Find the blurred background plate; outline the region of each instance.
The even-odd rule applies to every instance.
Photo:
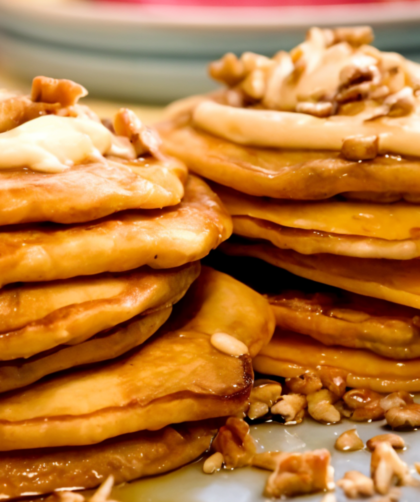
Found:
[[[8,73],[27,80],[39,75],[43,75],[56,78],[69,78],[85,86],[92,97],[111,97],[124,101],[141,101],[145,103],[167,103],[181,97],[201,92],[207,92],[215,88],[216,84],[207,77],[206,63],[200,59],[167,57],[151,57],[132,54],[96,53],[92,51],[53,45],[0,32],[0,67]]]
[[[302,41],[307,28],[313,25],[330,26],[349,24],[369,24],[374,27],[376,35],[375,45],[382,49],[399,51],[411,57],[420,54],[420,1],[382,1],[345,4],[338,0],[339,5],[331,5],[334,0],[302,0],[295,2],[287,0],[242,0],[247,5],[240,7],[241,0],[229,0],[228,6],[212,5],[187,5],[195,0],[177,0],[183,4],[174,6],[175,0],[165,0],[172,5],[159,5],[160,0],[148,0],[153,3],[97,2],[67,0],[0,0],[0,54],[4,68],[28,79],[42,72],[54,77],[65,77],[80,81],[94,95],[161,103],[190,94],[205,92],[215,86],[205,77],[207,63],[230,51],[240,54],[248,50],[270,55],[281,49],[288,50]],[[285,3],[290,5],[270,6],[276,3]],[[321,2],[329,5],[306,5]],[[264,7],[252,7],[253,3]]]

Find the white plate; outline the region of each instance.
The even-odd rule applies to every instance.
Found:
[[[211,475],[203,474],[201,461],[168,474],[153,478],[144,479],[114,490],[114,499],[124,502],[269,502],[262,494],[269,472],[253,468],[244,468],[233,471],[224,471]],[[304,423],[297,426],[284,426],[276,423],[260,425],[252,427],[252,435],[257,440],[260,451],[277,450],[299,452],[320,448],[328,448],[332,454],[332,463],[335,469],[335,480],[341,479],[348,470],[357,470],[370,476],[370,452],[366,450],[345,453],[334,450],[334,443],[339,434],[355,427],[364,442],[376,435],[388,432],[381,422],[359,424],[347,421],[335,426],[321,425],[309,419],[305,419]],[[412,467],[414,463],[420,460],[420,431],[398,433],[404,438],[408,447],[400,456]],[[403,487],[400,502],[418,502],[420,498],[420,488]],[[289,499],[294,502],[321,502],[323,495],[318,494],[297,498]],[[341,489],[336,488],[337,502],[348,502]],[[412,474],[418,478],[413,467]]]
[[[371,24],[376,32],[378,46],[383,49],[400,51],[420,46],[420,31],[418,25],[420,18],[420,1],[402,1],[394,3],[374,3],[368,2],[349,5],[325,6],[245,8],[149,6],[144,5],[80,2],[65,0],[48,1],[12,0],[0,0],[0,27],[15,34],[74,47],[98,49],[115,52],[119,51],[139,54],[180,55],[218,57],[228,50],[235,52],[250,50],[270,55],[280,49],[288,50],[300,42],[309,26],[329,26],[347,24]]]

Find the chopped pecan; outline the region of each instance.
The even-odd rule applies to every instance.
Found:
[[[250,396],[250,405],[247,414],[250,419],[254,419],[263,416],[269,412],[269,408],[275,403],[277,402],[281,395],[282,390],[281,386],[278,382],[270,380],[256,380]]]
[[[320,118],[324,118],[333,115],[334,111],[334,107],[332,103],[327,101],[323,102],[313,102],[307,101],[305,102],[299,102],[296,106],[296,112],[301,113],[312,115]]]
[[[321,366],[318,371],[318,375],[320,378],[323,386],[329,390],[338,397],[341,397],[345,394],[347,382],[347,372],[339,369],[327,366]]]
[[[252,460],[252,466],[272,471],[276,470],[278,464],[279,458],[282,458],[283,452],[276,452],[271,451],[267,452],[259,453],[255,454]]]
[[[146,153],[150,153],[156,156],[159,156],[159,148],[161,141],[157,132],[143,125],[140,120],[133,111],[122,107],[115,116],[113,122],[115,133],[120,136],[127,137],[134,147],[134,148],[138,157]]]
[[[59,103],[63,107],[74,106],[78,101],[78,100],[88,94],[87,90],[82,86],[70,80],[60,79],[55,79],[42,76],[34,77],[32,84],[31,97],[32,102],[55,103]]]
[[[357,135],[345,138],[341,150],[341,152],[344,158],[355,161],[363,160],[367,160],[374,159],[378,154],[378,136],[365,136]]]
[[[352,409],[351,419],[355,421],[363,421],[378,420],[384,418],[384,411],[380,404],[380,400],[384,397],[380,394],[367,389],[353,389],[344,394],[343,399],[348,408]]]
[[[307,372],[297,377],[286,378],[286,386],[294,393],[307,395],[316,392],[322,388],[322,384],[321,380],[315,373],[311,372]]]
[[[408,465],[402,461],[389,442],[379,442],[372,453],[371,462],[371,474],[377,492],[384,495],[388,493],[390,489],[394,484],[405,485],[413,485],[415,482],[410,474]]]
[[[233,86],[239,83],[245,76],[245,67],[243,62],[233,53],[227,53],[219,60],[210,63],[209,68],[209,75],[216,80],[226,84],[229,86]]]
[[[308,404],[308,411],[312,418],[320,422],[327,423],[337,423],[342,419],[339,411],[333,406],[337,399],[332,392],[327,389],[323,389],[307,396]]]
[[[380,400],[380,405],[385,412],[392,408],[405,406],[405,405],[414,403],[413,397],[409,393],[405,391],[392,392],[394,393],[389,394]]]
[[[346,42],[355,47],[358,47],[362,45],[367,45],[371,43],[374,39],[372,28],[368,26],[357,26],[355,27],[340,27],[332,30],[333,35],[334,39],[334,43]]]
[[[332,489],[334,486],[332,479],[333,471],[330,465],[330,454],[327,450],[323,449],[301,454],[297,453],[283,453],[278,456],[276,469],[269,477],[266,485],[264,495],[268,497],[288,497]]]
[[[223,455],[225,465],[227,469],[231,469],[244,466],[250,464],[256,452],[256,447],[253,439],[250,434],[250,429],[248,424],[242,419],[235,417],[229,417],[225,425],[220,428],[213,442],[213,449]]]
[[[387,422],[391,427],[395,429],[402,428],[415,428],[420,426],[420,404],[413,403],[402,407],[395,407],[390,409],[385,413],[385,417]]]
[[[271,408],[271,413],[275,415],[281,415],[285,420],[286,424],[293,422],[294,423],[300,423],[303,419],[307,402],[306,396],[298,394],[288,394],[281,397]]]
[[[345,474],[343,478],[337,482],[337,486],[342,488],[347,498],[372,497],[375,493],[373,480],[370,478],[357,471],[350,471]]]
[[[264,72],[260,69],[256,69],[249,73],[245,79],[241,83],[240,87],[245,94],[251,98],[255,100],[261,100],[264,96],[266,88],[266,84]]]
[[[335,443],[335,448],[340,451],[355,451],[364,449],[364,444],[358,434],[356,429],[352,429],[342,433],[337,439]]]
[[[395,449],[401,449],[405,447],[405,443],[404,439],[400,436],[393,434],[386,434],[378,435],[368,440],[366,444],[369,450],[373,451],[379,443],[383,442],[387,442]]]

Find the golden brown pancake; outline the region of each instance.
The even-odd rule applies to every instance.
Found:
[[[48,493],[59,489],[94,488],[106,479],[109,475],[113,475],[117,484],[152,475],[161,474],[179,467],[194,460],[204,453],[210,446],[211,441],[217,430],[216,425],[211,422],[199,422],[166,427],[158,431],[149,431],[139,432],[109,440],[96,445],[83,447],[37,450],[25,450],[0,455],[0,495],[2,499],[17,498],[29,494],[33,496]]]
[[[231,219],[218,198],[204,182],[192,175],[187,181],[185,197],[179,205],[159,211],[155,210],[122,212],[94,222],[72,226],[46,225],[30,225],[0,231],[0,265],[1,285],[16,282],[48,281],[84,275],[93,275],[108,271],[115,272],[125,271],[147,265],[153,268],[167,268],[178,267],[186,263],[198,260],[206,255],[221,242],[230,236],[232,229]]]
[[[415,308],[420,308],[420,260],[391,261],[387,260],[354,258],[327,254],[305,255],[289,250],[282,250],[269,243],[238,242],[230,242],[223,245],[222,249],[228,254],[236,256],[250,256],[259,258],[273,265],[287,270],[293,274],[359,294],[381,299]]]
[[[160,124],[158,129],[163,141],[163,151],[184,161],[190,170],[206,178],[249,195],[286,199],[309,200],[317,200],[326,199],[345,192],[359,192],[359,197],[369,200],[376,193],[388,193],[392,190],[392,200],[404,199],[411,201],[418,202],[420,195],[420,162],[416,159],[395,159],[381,155],[374,159],[361,162],[350,161],[340,157],[339,152],[302,150],[282,150],[239,145],[209,134],[185,123],[179,124],[175,121],[171,123]]]
[[[265,374],[286,377],[293,377],[301,375],[308,370],[316,371],[326,366],[343,370],[347,373],[347,386],[354,388],[365,388],[380,392],[392,392],[397,391],[420,392],[420,360],[401,361],[385,358],[366,350],[345,348],[336,346],[330,347],[320,343],[310,337],[291,332],[283,331],[279,328],[276,332],[269,345],[264,347],[254,361],[255,370]]]
[[[175,314],[153,338],[129,356],[110,364],[70,373],[52,380],[39,383],[0,399],[0,449],[4,451],[30,448],[94,444],[109,438],[145,429],[156,430],[171,424],[237,414],[246,406],[253,380],[251,360],[271,338],[275,323],[273,314],[266,300],[254,291],[230,277],[206,267],[176,310]],[[222,353],[211,345],[210,336],[217,332],[224,332],[242,341],[249,348],[249,354],[237,357]]]
[[[420,241],[419,236],[420,206],[403,202],[381,205],[363,202],[330,200],[311,202],[294,202],[263,198],[253,197],[215,185],[213,187],[220,197],[233,218],[234,233],[252,239],[266,239],[280,249],[292,249],[303,254],[327,253],[364,258],[411,259],[420,257]]]
[[[107,160],[103,163],[80,164],[64,172],[51,174],[31,171],[27,169],[0,170],[0,226],[13,224],[46,221],[68,224],[95,220],[116,212],[131,209],[157,209],[178,204],[184,193],[184,184],[187,174],[185,166],[179,161],[169,158],[157,160],[149,155],[130,162],[121,160],[115,161]]]
[[[104,330],[111,328],[140,314],[172,305],[181,298],[198,275],[200,270],[200,264],[195,262],[175,269],[156,271],[146,267],[131,272],[100,275],[46,283],[39,283],[8,287],[0,291],[0,360],[27,358],[61,345],[77,344]]]
[[[337,290],[337,292],[308,294],[292,291],[283,293],[279,295],[267,296],[275,314],[277,326],[284,330],[308,335],[322,343],[329,346],[336,345],[351,348],[367,349],[380,355],[393,359],[412,359],[420,357],[420,322],[418,310],[385,301]]]
[[[168,318],[171,312],[171,307],[164,307],[151,314],[136,317],[127,322],[78,344],[69,346],[64,345],[45,353],[38,354],[26,360],[19,359],[0,363],[0,393],[24,387],[37,381],[47,375],[69,369],[116,358],[143,343],[159,329]]]

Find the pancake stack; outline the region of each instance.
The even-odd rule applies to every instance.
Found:
[[[419,313],[420,303],[420,249],[419,244],[420,158],[420,66],[394,53],[381,52],[370,45],[374,37],[368,27],[329,30],[311,29],[305,41],[289,53],[281,52],[270,58],[247,52],[239,58],[230,53],[210,66],[210,74],[226,87],[220,92],[179,102],[169,108],[167,122],[160,125],[165,151],[184,161],[192,171],[212,181],[211,185],[232,215],[235,237],[220,247],[228,255],[257,258],[312,281],[311,291],[287,291],[284,284],[277,284],[277,293],[269,297],[276,316],[277,329],[274,337],[255,360],[255,368],[261,373],[289,378],[300,377],[309,372],[322,376],[326,369],[345,378],[345,386],[381,392],[420,391]],[[266,283],[272,291],[274,275],[267,274]]]
[[[237,414],[246,409],[253,382],[252,360],[274,332],[274,318],[267,301],[251,289],[220,272],[200,266],[199,260],[231,235],[232,221],[217,196],[203,180],[188,174],[184,164],[162,153],[158,134],[144,126],[130,109],[119,110],[112,123],[101,122],[92,111],[77,102],[87,91],[73,82],[39,77],[34,80],[31,97],[1,94],[0,108],[0,495],[3,499],[42,494],[69,488],[93,488],[112,474],[117,483],[168,471],[195,459],[207,450],[224,417]]]

